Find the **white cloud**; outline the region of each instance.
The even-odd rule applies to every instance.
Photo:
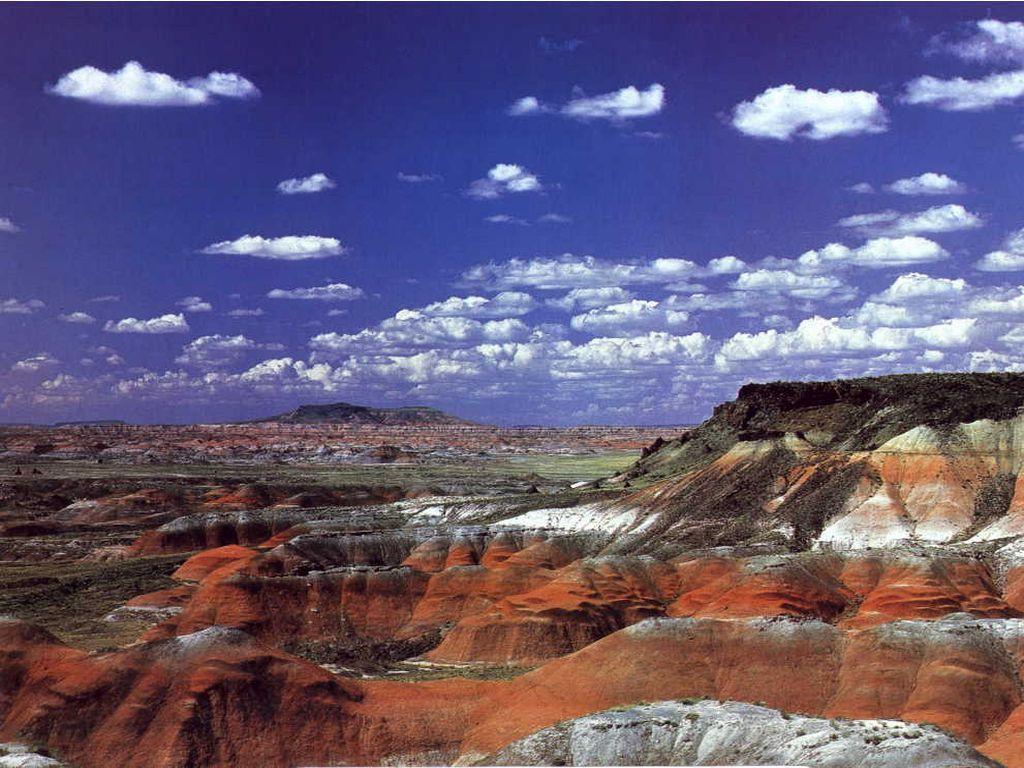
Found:
[[[89,303],[107,303],[120,301],[120,295],[107,294],[94,297],[89,299]]]
[[[922,76],[908,83],[901,99],[907,104],[931,106],[947,111],[979,111],[1014,103],[1024,95],[1024,69],[993,74],[976,80],[969,80],[961,77],[945,80],[931,76]]]
[[[848,191],[858,194],[873,194],[875,191],[873,185],[867,182],[859,182],[847,188]]]
[[[532,96],[526,96],[515,101],[508,109],[508,114],[514,116],[522,116],[534,114],[539,114],[550,110],[541,104],[537,98]]]
[[[1004,22],[993,19],[986,19],[975,22],[975,32],[964,38],[947,42],[944,47],[964,60],[983,63],[988,62],[1017,62],[1024,63],[1024,24],[1018,21]]]
[[[184,346],[181,353],[174,361],[180,364],[204,368],[214,368],[227,366],[237,362],[245,353],[257,350],[279,350],[284,348],[279,344],[260,344],[242,335],[229,336],[218,334],[199,337]]]
[[[838,221],[839,226],[858,230],[864,233],[890,235],[909,235],[925,233],[944,233],[978,228],[984,225],[982,218],[958,204],[948,204],[913,213],[902,213],[892,210],[850,216]]]
[[[1024,228],[1010,233],[1004,241],[1002,249],[985,254],[974,266],[977,270],[987,272],[1003,272],[1024,270]]]
[[[252,99],[261,96],[260,92],[252,82],[236,73],[224,73],[215,71],[204,77],[191,79],[187,82],[191,87],[198,88],[212,95],[233,99]]]
[[[424,174],[400,172],[397,175],[398,180],[406,183],[417,184],[443,180],[441,176],[436,174]]]
[[[177,302],[176,305],[182,307],[184,312],[193,313],[211,312],[213,308],[212,304],[204,300],[198,296],[188,296]]]
[[[206,76],[182,82],[167,74],[148,71],[136,61],[129,61],[119,71],[107,72],[91,66],[83,66],[62,76],[55,85],[48,87],[47,91],[54,95],[105,105],[161,107],[172,106],[199,106],[211,103],[218,97],[234,99],[251,99],[260,96],[259,91],[253,83],[238,74],[213,72]]]
[[[75,324],[91,324],[96,322],[95,318],[87,313],[78,311],[58,315],[58,319],[65,322]]]
[[[572,222],[571,217],[556,213],[546,213],[537,218],[538,223],[545,224],[568,224]]]
[[[529,328],[519,319],[505,319],[481,321],[466,317],[428,316],[417,310],[403,309],[374,328],[368,328],[354,334],[329,333],[317,335],[310,339],[310,347],[321,357],[335,358],[353,355],[400,355],[426,349],[477,344],[488,342],[495,343],[523,340],[529,336]]]
[[[1017,149],[1024,150],[1024,133],[1020,133],[1013,136],[1011,140]]]
[[[602,371],[627,372],[648,369],[652,366],[677,365],[705,358],[711,343],[710,337],[698,332],[684,336],[678,336],[662,331],[653,331],[644,335],[623,337],[598,337],[576,347],[568,347],[562,351],[563,359],[555,363],[555,375],[573,372],[587,376]]]
[[[530,223],[521,218],[505,214],[494,214],[484,218],[484,221],[488,223],[499,224],[514,224],[524,226],[526,226]]]
[[[565,254],[556,258],[514,259],[474,266],[464,272],[461,279],[465,285],[477,285],[495,290],[527,286],[543,289],[569,289],[589,287],[609,287],[633,284],[648,284],[669,283],[685,279],[700,272],[700,268],[694,262],[682,259],[662,258],[640,263],[621,263],[599,260],[591,256],[579,256]]]
[[[981,295],[972,300],[968,306],[969,311],[980,314],[995,315],[1007,314],[1018,315],[1024,315],[1024,286],[1019,286],[1014,289],[997,289],[986,295]]]
[[[35,373],[45,368],[59,364],[59,360],[47,352],[42,352],[16,362],[11,367],[12,372],[19,373]]]
[[[918,176],[899,179],[887,185],[886,189],[892,193],[909,196],[920,195],[937,195],[958,194],[966,192],[966,186],[945,174],[932,172],[927,172]]]
[[[964,279],[935,278],[921,273],[914,272],[898,276],[889,287],[872,298],[877,301],[882,302],[900,304],[926,299],[930,301],[958,299],[964,295],[968,287]]]
[[[9,218],[5,217],[0,217],[0,232],[13,234],[14,233],[20,232],[20,228]]]
[[[1024,270],[1024,252],[1018,253],[1003,251],[994,251],[984,255],[974,266],[976,270],[987,272],[1007,272]]]
[[[804,320],[792,331],[781,332],[771,329],[756,333],[737,333],[723,344],[716,358],[720,364],[769,358],[831,356],[903,350],[919,345],[947,348],[967,346],[971,342],[977,320],[973,318],[956,318],[920,328],[900,328],[880,327],[873,329],[857,326],[843,326],[839,319],[816,316]]]
[[[798,274],[788,270],[775,270],[759,269],[741,274],[731,285],[736,291],[762,291],[778,293],[801,299],[815,300],[830,297],[841,297],[848,298],[853,292],[842,280],[832,276],[810,275]]]
[[[592,334],[605,334],[613,336],[631,336],[639,332],[651,330],[669,330],[687,323],[689,316],[687,312],[674,309],[658,301],[634,299],[626,302],[595,308],[571,318],[570,325],[575,330]]]
[[[685,296],[673,295],[669,300],[674,308],[681,309],[693,313],[726,310],[761,310],[767,305],[773,308],[783,309],[788,305],[783,294],[775,290],[771,290],[766,287],[759,292],[733,290],[711,294],[699,292]]]
[[[267,298],[278,299],[288,299],[334,301],[349,301],[364,298],[364,292],[359,288],[353,287],[343,283],[331,283],[326,285],[306,288],[283,289],[277,288],[273,289],[267,293]]]
[[[265,313],[263,309],[259,308],[238,308],[228,311],[227,315],[234,318],[247,317],[256,317],[263,316]]]
[[[556,113],[568,118],[585,121],[601,119],[619,123],[633,119],[649,117],[658,114],[663,108],[665,101],[665,89],[661,84],[653,83],[645,90],[641,90],[634,86],[627,86],[613,92],[588,97],[577,88],[573,98],[560,107],[544,103],[534,96],[526,96],[518,99],[510,105],[507,111],[509,115],[517,117],[552,113]]]
[[[633,298],[633,293],[616,286],[594,288],[575,288],[562,297],[555,299],[548,299],[545,303],[549,306],[567,312],[572,312],[578,310],[586,310],[625,302]]]
[[[888,118],[876,92],[830,90],[825,92],[814,89],[801,90],[790,84],[770,87],[752,100],[740,103],[733,110],[732,125],[747,136],[787,140],[798,137],[816,140],[824,140],[842,136],[883,133],[888,129]]]
[[[123,364],[124,360],[116,350],[106,345],[101,345],[94,348],[88,349],[89,353],[103,358],[104,362],[111,366],[119,366]]]
[[[490,169],[486,177],[473,181],[466,190],[466,194],[477,199],[495,199],[507,193],[539,192],[543,189],[538,177],[524,168],[515,164],[499,163]]]
[[[932,240],[916,236],[907,236],[899,238],[884,237],[872,239],[860,247],[853,249],[838,243],[831,243],[819,249],[805,252],[797,259],[796,264],[806,272],[816,272],[833,267],[846,265],[873,268],[883,268],[914,265],[939,261],[948,258],[948,252]]]
[[[538,305],[535,299],[527,293],[509,291],[500,293],[490,299],[479,296],[458,297],[452,296],[445,300],[427,305],[418,311],[427,316],[452,316],[497,318],[521,316],[533,311]]]
[[[104,331],[115,333],[157,334],[176,333],[184,333],[189,331],[189,326],[185,319],[183,314],[166,314],[161,316],[149,319],[139,319],[132,317],[125,318],[117,321],[108,321],[104,327]]]
[[[36,299],[21,300],[16,298],[9,298],[7,299],[0,299],[0,315],[5,314],[16,314],[20,315],[31,314],[44,307],[45,303],[40,300]]]
[[[336,183],[321,171],[306,177],[296,178],[289,178],[278,183],[276,188],[279,193],[288,195],[316,193],[336,187]]]
[[[652,116],[660,112],[664,106],[665,90],[661,84],[655,83],[642,91],[634,86],[628,86],[613,92],[590,97],[580,96],[572,99],[560,109],[562,115],[581,120],[604,119],[614,121],[621,121]]]
[[[713,275],[724,275],[741,273],[747,269],[747,264],[742,260],[734,256],[729,255],[723,257],[711,259],[708,263],[706,273]]]
[[[239,255],[276,260],[295,261],[323,258],[345,254],[346,250],[338,240],[332,237],[325,237],[313,235],[266,238],[259,236],[246,235],[231,241],[223,241],[212,244],[201,250],[202,254]]]

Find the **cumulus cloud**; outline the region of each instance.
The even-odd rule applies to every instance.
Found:
[[[507,111],[509,115],[520,117],[550,113],[560,114],[564,117],[583,121],[598,120],[606,120],[619,123],[633,119],[649,117],[658,114],[663,108],[665,101],[665,89],[661,84],[653,83],[645,91],[631,85],[612,92],[588,97],[578,89],[569,101],[560,106],[545,103],[534,96],[526,96],[518,99],[510,105]]]
[[[177,306],[182,307],[184,312],[193,313],[200,313],[212,311],[213,307],[212,304],[204,300],[198,296],[189,296],[182,299],[176,303]]]
[[[690,277],[700,272],[700,268],[694,262],[682,259],[662,258],[640,263],[620,263],[601,260],[591,256],[579,256],[565,254],[556,258],[514,259],[474,266],[464,272],[460,280],[467,285],[477,285],[495,290],[530,286],[542,289],[570,289],[588,287],[608,287],[635,284],[669,283]]]
[[[923,76],[908,82],[901,100],[906,104],[930,106],[946,111],[980,111],[1015,103],[1024,95],[1024,69],[1005,72],[995,73],[979,79],[972,80],[961,77],[942,79],[931,76]]]
[[[83,66],[64,75],[52,86],[46,88],[53,95],[111,106],[179,107],[208,105],[218,98],[235,99],[254,99],[261,94],[251,81],[235,73],[212,72],[204,77],[193,78],[185,82],[166,74],[147,70],[137,61],[129,61],[119,70],[107,72],[91,66]]]
[[[661,84],[653,83],[645,90],[641,90],[631,85],[609,93],[588,97],[582,95],[572,99],[561,108],[561,113],[567,117],[584,120],[604,119],[614,121],[621,121],[652,116],[662,111],[665,100],[665,89]]]
[[[930,208],[924,211],[912,213],[903,213],[892,210],[849,216],[839,221],[838,226],[854,229],[864,233],[888,235],[910,235],[926,233],[944,233],[978,228],[984,225],[982,218],[958,204],[950,204]]]
[[[202,249],[201,253],[207,254],[248,256],[273,260],[294,261],[320,259],[344,254],[347,249],[335,238],[312,235],[265,238],[261,236],[245,235],[235,240],[217,242]]]
[[[926,172],[918,176],[899,179],[887,185],[886,190],[893,193],[907,196],[924,195],[937,195],[960,194],[966,192],[966,186],[945,174],[933,172]]]
[[[918,272],[914,272],[898,276],[888,288],[872,297],[876,301],[896,304],[900,304],[922,300],[943,300],[958,299],[964,295],[968,286],[964,279],[935,278]]]
[[[888,129],[888,117],[879,100],[878,94],[873,92],[829,90],[825,92],[814,89],[801,90],[790,84],[786,84],[769,88],[750,101],[742,102],[733,109],[732,125],[743,134],[753,137],[790,140],[796,137],[814,140],[825,140],[841,136],[882,133]]]
[[[982,63],[992,62],[1003,63],[1009,62],[1024,63],[1024,24],[1018,21],[1004,22],[993,19],[984,19],[974,23],[970,34],[950,39],[937,41],[939,46],[967,61]]]
[[[791,296],[800,299],[818,300],[830,297],[841,299],[852,297],[853,290],[837,277],[831,276],[799,274],[788,270],[777,270],[760,269],[742,274],[730,285],[737,291],[764,291]]]
[[[19,373],[34,373],[46,368],[59,364],[59,360],[47,352],[41,352],[16,362],[11,367],[12,372]]]
[[[5,314],[10,314],[25,315],[34,313],[45,306],[45,303],[37,299],[33,299],[23,300],[15,298],[8,298],[6,299],[0,299],[0,315]]]
[[[75,311],[68,313],[59,315],[58,317],[61,321],[74,324],[91,324],[97,321],[94,317],[87,313],[79,311]]]
[[[540,192],[543,188],[538,177],[523,167],[515,164],[499,163],[489,170],[486,177],[473,181],[466,190],[466,194],[477,199],[496,199],[507,193]]]
[[[1002,249],[985,254],[974,266],[977,270],[985,272],[1004,272],[1024,270],[1024,227],[1010,233],[1003,242]]]
[[[245,317],[256,317],[263,316],[265,313],[263,309],[259,308],[237,308],[227,312],[227,316],[236,318]]]
[[[327,301],[349,301],[364,298],[364,292],[359,288],[342,283],[331,283],[323,286],[288,289],[275,288],[267,293],[267,298],[280,299],[314,300]]]
[[[620,287],[614,286],[594,288],[576,288],[559,298],[548,299],[545,305],[567,312],[592,309],[598,307],[603,307],[613,304],[626,302],[634,297],[632,293]]]
[[[668,330],[685,325],[690,318],[687,312],[671,308],[669,305],[657,301],[633,299],[629,301],[591,309],[571,318],[570,325],[575,330],[595,335],[602,334],[613,336],[631,336],[639,332],[654,330]]]
[[[337,184],[324,173],[318,172],[306,177],[290,178],[279,182],[276,188],[279,193],[289,195],[315,193],[335,188]]]
[[[755,333],[737,333],[723,344],[716,357],[716,362],[726,365],[732,362],[776,358],[831,356],[904,350],[920,345],[943,348],[964,347],[970,344],[977,321],[973,318],[955,318],[922,328],[896,328],[882,327],[871,329],[860,326],[844,326],[839,319],[816,316],[803,320],[794,330],[781,332],[771,329]]]
[[[727,256],[711,259],[708,263],[704,274],[713,275],[721,275],[736,274],[747,270],[747,264],[742,260],[734,256],[729,255]]]
[[[279,344],[260,344],[242,335],[231,336],[215,334],[197,338],[183,347],[181,353],[174,361],[180,364],[202,368],[214,368],[227,366],[235,363],[247,353],[258,350],[279,350],[284,348]]]
[[[167,314],[149,319],[139,319],[132,317],[125,318],[117,321],[108,321],[104,327],[104,331],[114,333],[160,334],[175,333],[184,333],[190,330],[189,326],[183,314]]]
[[[508,114],[514,116],[522,116],[535,114],[550,111],[548,108],[541,104],[537,98],[532,96],[527,96],[516,100],[508,109]]]
[[[985,294],[975,297],[968,306],[969,311],[980,314],[1011,315],[1019,315],[1024,314],[1024,285],[1009,289],[995,289]]]
[[[851,185],[846,190],[857,194],[873,194],[875,190],[874,186],[867,182],[862,182]]]
[[[948,258],[948,252],[938,244],[931,240],[917,236],[907,236],[898,238],[881,237],[872,239],[856,249],[837,243],[831,243],[819,249],[807,251],[798,258],[795,263],[800,270],[806,272],[818,272],[832,268],[847,266],[860,266],[870,268],[882,268],[908,266],[939,261]]]
[[[9,217],[0,217],[0,232],[12,234],[20,231],[20,229]]]
[[[429,316],[453,316],[499,318],[522,316],[537,308],[538,303],[530,294],[519,292],[507,291],[490,298],[478,296],[459,297],[453,296],[443,301],[430,304],[417,311]]]
[[[400,355],[424,349],[485,343],[498,343],[522,340],[529,336],[529,328],[519,319],[479,320],[465,317],[429,316],[417,310],[403,309],[374,328],[368,328],[354,334],[325,333],[310,338],[310,346],[318,355],[318,359],[333,359],[353,355]]]

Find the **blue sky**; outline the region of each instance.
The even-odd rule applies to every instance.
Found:
[[[0,14],[0,421],[114,417],[159,422],[249,418],[305,402],[343,400],[382,405],[425,403],[496,423],[676,423],[698,420],[745,381],[933,370],[1016,370],[1024,364],[1024,173],[1024,10],[1018,5],[917,4],[608,5],[5,5]]]

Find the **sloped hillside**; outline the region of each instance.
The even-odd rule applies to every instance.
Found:
[[[611,551],[673,556],[694,547],[745,544],[774,544],[798,550],[815,547],[860,548],[907,543],[985,542],[1024,534],[1024,481],[1019,480],[1024,462],[1024,374],[926,374],[831,382],[783,383],[744,386],[736,400],[719,406],[709,420],[682,436],[657,446],[614,481],[634,490],[614,501],[592,507],[589,518],[577,516],[576,526],[601,528],[617,537]],[[564,527],[555,516],[547,522]]]

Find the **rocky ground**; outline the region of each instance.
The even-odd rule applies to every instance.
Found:
[[[1024,376],[898,377],[823,385],[749,387],[701,426],[682,435],[668,433],[632,456],[584,441],[576,454],[533,449],[514,460],[491,453],[467,463],[341,467],[334,463],[90,464],[77,459],[8,463],[0,585],[0,698],[0,738],[43,746],[73,765],[184,766],[394,764],[776,764],[842,766],[1024,766],[1024,480]],[[13,475],[13,466],[39,467],[44,475]]]

